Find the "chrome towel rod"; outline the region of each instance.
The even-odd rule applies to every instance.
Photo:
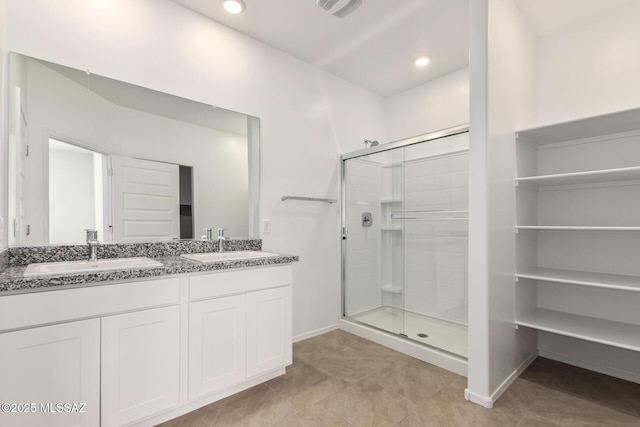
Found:
[[[295,196],[282,196],[281,200],[283,201],[288,200],[296,200],[309,201],[320,202],[324,202],[332,204],[337,202],[337,199],[319,198],[305,197]]]

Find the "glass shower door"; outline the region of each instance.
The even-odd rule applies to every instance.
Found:
[[[343,235],[343,298],[344,316],[349,319],[465,357],[467,353],[467,324],[468,302],[467,286],[468,246],[468,133],[462,133],[365,154],[355,153],[343,160]]]
[[[392,150],[350,159],[344,163],[344,193],[345,215],[343,275],[345,284],[344,289],[344,315],[352,319],[389,332],[404,336],[404,224],[391,221],[390,214],[395,210],[402,208],[404,187],[403,174],[403,150]]]

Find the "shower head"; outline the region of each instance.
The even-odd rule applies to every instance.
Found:
[[[379,142],[376,140],[372,140],[366,139],[365,138],[364,143],[367,148],[369,147],[373,147],[379,145]]]
[[[342,18],[352,12],[356,9],[361,5],[363,0],[316,0],[316,4],[324,10],[330,13],[339,18]]]

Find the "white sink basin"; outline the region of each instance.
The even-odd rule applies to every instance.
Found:
[[[117,270],[142,269],[158,267],[162,267],[163,263],[144,257],[133,257],[129,258],[102,259],[95,261],[76,261],[29,264],[24,273],[25,277],[61,274],[81,273],[88,272]]]
[[[180,256],[193,261],[204,263],[210,263],[222,261],[244,260],[278,256],[278,254],[259,251],[232,251],[228,252],[211,252],[207,253],[185,254]]]

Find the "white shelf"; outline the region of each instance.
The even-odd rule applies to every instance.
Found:
[[[521,225],[519,226],[515,226],[516,231],[521,230],[540,230],[563,231],[640,231],[640,226],[529,226],[525,226]]]
[[[390,204],[397,203],[401,203],[404,201],[401,199],[383,199],[379,202],[381,202],[381,204]]]
[[[381,287],[381,291],[384,292],[394,294],[402,294],[404,289],[400,286],[388,285],[384,285]]]
[[[393,163],[386,163],[379,165],[383,168],[390,168],[401,167],[403,166],[403,162],[397,162]]]
[[[533,313],[519,318],[515,323],[518,325],[580,339],[630,350],[640,351],[640,326],[631,324],[606,320],[543,309],[538,309]]]
[[[619,181],[640,180],[640,166],[631,167],[599,170],[569,173],[533,176],[517,178],[515,183],[520,184],[553,185],[562,185]]]
[[[619,290],[627,291],[640,292],[640,277],[636,276],[619,275],[578,271],[556,269],[536,268],[516,273],[516,278],[522,278],[577,285]]]
[[[523,137],[539,145],[550,144],[567,141],[601,136],[612,134],[628,132],[640,130],[640,109],[633,109],[624,111],[557,124],[517,132],[517,137]]]
[[[399,227],[382,226],[381,229],[381,231],[401,232],[403,231],[403,228]]]

